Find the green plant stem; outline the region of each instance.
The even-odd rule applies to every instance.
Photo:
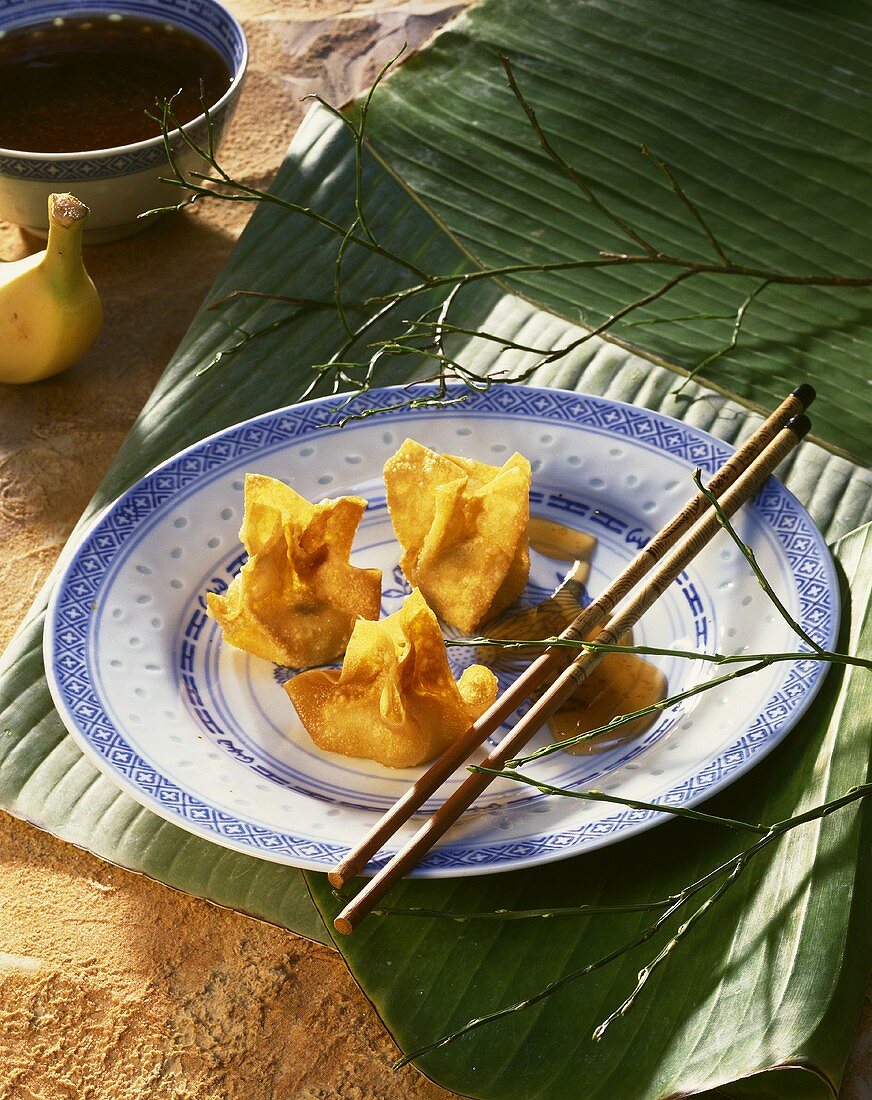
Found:
[[[583,195],[585,199],[624,234],[645,250],[647,254],[656,255],[657,250],[630,225],[601,201],[584,178],[573,169],[558,153],[541,128],[536,113],[521,91],[508,58],[500,53],[499,58],[505,72],[509,86],[527,118],[540,146],[560,171],[564,173]]]
[[[341,241],[334,260],[333,295],[337,316],[347,336],[351,337],[353,330],[346,314],[342,298],[342,263],[354,229],[360,224],[359,216],[351,224]]]
[[[636,985],[628,997],[603,1021],[594,1030],[592,1037],[594,1041],[600,1041],[608,1028],[615,1020],[625,1015],[631,1010],[653,972],[672,952],[692,928],[695,923],[720,899],[735,882],[744,870],[747,863],[747,858],[739,858],[726,879],[679,927],[667,943],[650,963],[646,964],[639,972]]]
[[[397,1070],[435,1049],[445,1046],[474,1030],[498,1021],[516,1012],[529,1008],[553,995],[565,986],[608,965],[634,948],[642,945],[653,937],[675,912],[684,904],[684,900],[676,900],[659,918],[640,933],[631,941],[615,949],[594,962],[586,965],[555,980],[533,995],[490,1013],[471,1019],[460,1028],[432,1042],[409,1053],[395,1063],[393,1068]]]
[[[761,586],[782,618],[796,634],[819,654],[823,653],[822,647],[792,618],[776,594],[760,567],[752,548],[741,540],[717,499],[702,483],[700,472],[695,470],[693,478],[698,489],[706,496],[713,508],[720,524],[728,533],[748,563]]]
[[[696,313],[669,317],[655,318],[629,322],[626,323],[626,327],[648,327],[673,323],[682,321],[695,320],[734,320],[734,314]]]
[[[283,304],[317,306],[321,308],[332,308],[332,302],[303,297],[282,295],[255,291],[235,290],[211,302],[206,308],[210,310],[217,310],[241,298],[247,298],[279,302]]]
[[[512,921],[586,916],[611,915],[644,912],[665,908],[674,902],[675,897],[648,902],[632,903],[621,905],[597,905],[583,904],[578,906],[524,910],[501,910],[470,912],[457,912],[438,910],[421,907],[398,908],[381,906],[373,909],[372,914],[382,916],[402,916],[423,918],[448,919],[461,924],[476,921]]]
[[[608,732],[613,732],[635,720],[659,713],[681,702],[735,679],[758,672],[772,664],[768,659],[763,659],[735,671],[711,678],[682,691],[632,712],[617,716],[609,722],[593,729],[558,742],[551,743],[527,755],[506,761],[505,767],[512,769],[530,763],[571,747],[586,743]]]
[[[639,655],[673,657],[690,660],[699,660],[717,665],[755,662],[764,660],[770,663],[780,663],[788,661],[813,661],[860,667],[872,670],[872,660],[821,649],[813,651],[793,651],[766,653],[747,653],[727,654],[642,645],[631,645],[605,644],[592,641],[553,637],[538,639],[508,639],[484,637],[458,638],[444,637],[446,647],[488,647],[512,649],[528,649],[565,648],[569,650],[609,653],[627,653]]]
[[[699,373],[714,362],[735,350],[746,314],[753,301],[770,285],[770,280],[764,280],[748,294],[740,305],[735,316],[731,337],[726,345],[708,355],[690,371],[688,375],[673,392],[675,396],[680,395],[689,383],[693,381]]]
[[[666,163],[654,154],[644,143],[641,148],[643,155],[647,157],[665,177],[676,196],[691,214],[703,231],[712,249],[722,264],[727,267],[731,267],[732,263],[728,258],[719,242],[698,209],[681,186]]]
[[[146,211],[141,217],[183,209],[199,199],[216,199],[233,202],[266,202],[311,220],[330,232],[344,238],[347,229],[312,208],[298,204],[274,194],[248,185],[230,176],[220,165],[215,154],[211,114],[202,96],[200,102],[209,132],[209,144],[205,148],[193,139],[172,108],[173,96],[163,102],[161,115],[148,114],[160,125],[167,159],[173,173],[172,177],[162,177],[162,182],[182,188],[191,194],[181,202]],[[192,171],[185,177],[179,168],[170,141],[170,133],[178,132],[185,144],[217,174],[217,178],[207,173]],[[350,237],[351,242],[379,255],[425,281],[429,279],[429,275],[412,262],[365,236],[354,235]],[[219,190],[224,186],[232,188],[231,192]]]
[[[442,1047],[471,1032],[531,1006],[553,995],[565,986],[607,965],[647,942],[661,930],[691,899],[726,875],[727,879],[684,923],[652,962],[641,970],[634,990],[618,1009],[597,1027],[593,1037],[599,1039],[613,1020],[629,1011],[650,977],[653,971],[736,880],[751,860],[772,843],[794,829],[814,820],[820,819],[872,793],[872,782],[851,789],[840,797],[772,826],[754,843],[721,864],[681,891],[667,908],[650,924],[629,940],[593,962],[560,977],[529,997],[492,1012],[473,1018],[461,1027],[407,1054],[394,1065],[397,1069],[438,1048]]]
[[[702,230],[718,262],[675,256],[658,249],[597,195],[588,180],[562,157],[541,127],[535,111],[522,92],[507,58],[501,57],[508,83],[541,149],[589,202],[623,235],[643,250],[638,254],[601,250],[596,257],[541,263],[520,263],[449,274],[431,274],[378,240],[365,213],[362,164],[368,116],[373,96],[385,76],[401,55],[402,49],[379,73],[353,119],[319,97],[314,97],[348,129],[354,146],[355,218],[345,227],[320,212],[249,185],[229,175],[216,158],[213,121],[205,101],[201,99],[207,134],[206,145],[195,140],[190,129],[181,125],[169,98],[157,116],[172,174],[166,181],[188,193],[180,202],[149,213],[180,209],[208,198],[233,202],[266,202],[308,219],[341,239],[334,265],[334,308],[347,338],[330,362],[329,371],[318,363],[303,399],[329,378],[334,394],[345,386],[352,395],[368,392],[376,383],[376,370],[389,355],[416,354],[437,360],[439,396],[428,400],[428,406],[456,404],[457,398],[448,398],[445,383],[455,379],[473,389],[495,383],[511,384],[526,380],[542,365],[557,361],[596,336],[603,335],[637,311],[666,296],[681,283],[698,276],[735,277],[758,280],[759,285],[747,295],[735,315],[731,341],[704,359],[689,373],[688,380],[711,363],[735,349],[748,309],[763,289],[771,284],[855,288],[872,286],[872,277],[790,273],[764,270],[732,261],[702,214],[665,162],[643,145],[642,153],[661,173],[683,207]],[[447,308],[460,289],[478,280],[501,280],[513,275],[639,265],[672,268],[674,273],[656,288],[617,310],[578,339],[558,348],[532,348],[496,334],[447,325]],[[362,247],[417,278],[417,284],[369,300],[370,316],[355,328],[348,317],[342,293],[342,262],[350,247]],[[388,339],[366,364],[349,360],[350,352],[377,322],[384,320],[393,309],[425,292],[447,287],[452,288],[435,328],[435,337],[416,351],[410,343],[416,336],[414,327],[401,338]],[[542,358],[516,377],[499,370],[485,376],[459,370],[457,362],[445,354],[444,337],[454,331],[499,343],[505,348],[538,355]],[[209,171],[180,172],[170,137],[177,132],[179,140],[207,166]],[[379,412],[420,404],[411,396],[405,404],[360,411],[342,418],[341,423]],[[212,364],[239,349],[247,339],[218,352]],[[269,325],[252,331],[252,338],[273,328]],[[659,323],[660,319],[649,319],[639,323]]]
[[[305,97],[315,100],[341,121],[350,130],[354,142],[355,164],[355,199],[356,221],[369,240],[374,246],[379,247],[379,243],[367,220],[364,210],[362,154],[368,114],[374,94],[386,75],[398,62],[407,49],[408,44],[404,42],[398,52],[386,62],[378,73],[364,98],[359,110],[359,121],[355,124],[351,118],[326,101],[322,96],[316,95]]]
[[[714,815],[682,806],[664,803],[655,803],[609,794],[594,789],[581,791],[556,786],[510,769],[492,769],[477,765],[468,765],[468,771],[491,775],[496,778],[503,778],[534,787],[542,793],[567,797],[584,801],[593,801],[620,805],[637,810],[655,813],[665,813],[670,815],[721,826],[736,830],[762,835],[768,831],[767,827],[731,818]]]
[[[241,338],[235,343],[216,352],[210,360],[196,372],[197,377],[203,376],[217,365],[225,357],[239,350],[258,337],[286,326],[290,325],[309,313],[332,308],[332,303],[323,303],[312,301],[302,305],[293,313],[284,315],[253,329],[247,329],[228,321],[228,328],[240,334]]]

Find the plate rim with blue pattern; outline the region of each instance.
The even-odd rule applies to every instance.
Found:
[[[209,478],[247,467],[272,448],[276,454],[305,440],[366,439],[366,433],[334,428],[336,397],[327,397],[263,414],[218,432],[176,454],[139,480],[103,511],[75,545],[66,550],[48,607],[44,643],[47,680],[59,714],[84,753],[125,792],[164,819],[228,848],[294,866],[327,871],[347,852],[353,837],[328,835],[332,825],[321,818],[317,838],[301,819],[297,828],[268,828],[248,814],[193,793],[182,773],[167,774],[133,748],[133,729],[113,711],[102,685],[99,646],[92,612],[123,561],[146,536],[143,532],[182,496],[197,497]],[[709,475],[734,451],[732,447],[698,428],[642,407],[577,392],[516,384],[467,393],[464,403],[445,409],[403,407],[353,424],[391,437],[385,429],[437,425],[504,425],[529,437],[532,424],[553,425],[553,430],[618,440],[623,448],[667,456]],[[668,814],[614,807],[594,822],[549,829],[544,819],[539,833],[501,838],[497,831],[459,840],[450,833],[415,872],[426,877],[455,876],[516,869],[570,856],[623,839],[668,818]],[[772,527],[771,540],[780,548],[799,595],[800,621],[826,649],[834,645],[839,625],[839,589],[835,568],[824,539],[795,497],[773,477],[749,507]],[[810,661],[794,663],[801,673],[775,697],[762,700],[756,727],[744,729],[712,759],[701,759],[694,773],[648,800],[694,806],[746,772],[782,740],[811,703],[822,682],[827,666]],[[374,391],[351,402],[346,412],[408,401],[409,390],[398,387]],[[360,833],[379,816],[374,810],[354,822]],[[390,846],[369,865],[372,873],[391,856]],[[413,396],[433,396],[436,388],[419,384]],[[676,504],[692,494],[689,479]]]

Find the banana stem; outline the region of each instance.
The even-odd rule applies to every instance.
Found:
[[[72,194],[66,193],[50,194],[48,206],[49,230],[43,265],[54,281],[61,285],[74,283],[82,279],[84,272],[82,260],[82,234],[90,209]]]

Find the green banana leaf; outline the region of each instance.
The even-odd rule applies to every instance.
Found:
[[[591,1033],[632,991],[638,970],[654,956],[681,922],[618,961],[563,988],[550,999],[474,1032],[419,1061],[420,1068],[444,1085],[473,1097],[608,1100],[646,1100],[698,1094],[722,1087],[729,1097],[819,1098],[835,1097],[872,957],[868,933],[872,887],[869,871],[872,810],[865,804],[802,827],[765,851],[654,975],[632,1013],[612,1024],[598,1043]],[[468,921],[401,915],[373,916],[337,944],[402,1049],[412,1051],[477,1016],[514,1002],[617,948],[651,923],[651,913],[618,916],[558,917],[520,922]],[[392,892],[385,904],[460,912],[639,903],[672,896],[750,843],[749,838],[708,824],[677,820],[622,845],[532,871],[443,882],[409,882]],[[763,823],[785,819],[867,781],[870,771],[869,715],[872,710],[872,677],[861,669],[833,673],[801,726],[754,771],[704,807],[712,813]],[[869,524],[835,545],[847,599],[840,646],[867,652],[872,644],[872,529]],[[312,893],[327,918],[339,911],[324,876],[307,874]]]
[[[594,1043],[593,1030],[633,989],[638,970],[654,956],[680,923],[610,966],[563,988],[550,999],[475,1032],[421,1060],[420,1069],[463,1095],[492,1098],[655,1098],[694,1095],[725,1086],[730,1097],[835,1097],[872,959],[869,925],[872,890],[869,868],[872,811],[864,805],[802,827],[758,858],[654,975],[635,1008]],[[521,922],[455,921],[404,915],[372,916],[338,945],[404,1052],[429,1043],[476,1016],[502,1008],[612,951],[651,923],[651,913],[559,918]],[[385,904],[464,913],[591,904],[618,905],[669,897],[749,844],[749,839],[713,825],[674,821],[628,843],[533,871],[441,882],[408,882],[390,894]],[[872,682],[868,671],[832,672],[811,711],[783,746],[704,809],[750,822],[778,822],[869,780],[869,728]],[[872,525],[836,543],[846,601],[840,646],[867,652],[872,644]],[[313,896],[327,918],[339,910],[321,875],[307,875]]]
[[[851,829],[866,816],[849,809],[820,827],[806,827],[820,846],[811,897],[803,870],[813,853],[783,864],[786,890],[806,900],[801,916],[771,917],[782,897],[771,884],[757,896],[753,884],[770,882],[767,867],[752,868],[732,898],[748,902],[740,953],[727,960],[738,975],[758,947],[776,978],[755,990],[736,979],[736,1019],[740,1028],[750,999],[757,1007],[755,1045],[724,1028],[729,1006],[700,966],[688,984],[694,941],[661,970],[651,998],[617,1027],[619,1054],[589,1056],[580,1026],[558,1052],[559,1066],[544,1069],[530,1036],[566,1035],[566,1020],[586,1018],[590,988],[578,987],[537,1009],[534,1024],[520,1014],[481,1057],[470,1061],[466,1041],[426,1060],[426,1069],[444,1084],[480,1096],[532,1096],[541,1076],[543,1096],[577,1095],[581,1074],[589,1096],[665,1096],[683,1072],[683,1087],[696,1089],[747,1076],[781,1060],[818,1066],[825,1078],[838,1081],[869,964],[859,931],[869,875]],[[44,595],[0,663],[0,804],[108,859],[323,940],[326,931],[298,872],[227,853],[158,820],[122,795],[79,754],[51,707],[40,656]],[[242,418],[297,400],[311,381],[310,367],[339,349],[345,336],[333,312],[290,310],[276,303],[239,299],[223,310],[200,312],[81,523],[159,461],[198,438]],[[479,999],[532,990],[560,960],[543,953],[541,926],[511,926],[511,948],[493,981],[493,955],[478,926],[393,919],[367,931],[400,979],[387,984],[379,968],[360,958],[358,935],[341,944],[365,990],[405,1045],[429,1039],[485,1007]],[[733,442],[749,434],[757,417],[706,387],[689,386],[689,401],[675,409],[673,372],[595,339],[565,359],[539,369],[532,381],[608,395],[679,415]],[[209,297],[213,301],[238,288],[319,298],[331,295],[336,238],[276,207],[260,207]],[[308,116],[274,187],[276,193],[348,225],[354,217],[355,164],[348,135],[340,122],[321,109]],[[420,200],[368,155],[362,177],[372,226],[381,240],[429,271],[467,271],[473,263]],[[557,899],[570,866],[590,881],[603,868],[602,891],[628,889],[672,837],[686,835],[672,824],[589,865],[585,859],[551,872],[532,872],[522,888],[508,876],[457,884],[450,891],[452,905],[474,909],[488,888],[510,887],[499,905]],[[847,460],[805,443],[783,477],[833,540],[870,518],[870,476]],[[461,320],[471,327],[495,324],[523,341],[562,342],[580,332],[568,320],[495,286],[479,285],[464,298]],[[804,767],[818,743],[815,776],[824,790],[865,777],[867,760],[837,758],[822,719],[808,720],[779,756],[789,779],[801,750]],[[349,303],[404,286],[405,275],[371,253],[350,248],[343,268]],[[492,343],[473,339],[456,353],[478,371],[494,364],[518,374],[531,362],[521,351],[501,355]],[[596,949],[603,930],[572,923],[565,932],[550,921],[546,936],[563,943],[565,955]],[[824,921],[814,957],[775,949],[806,916]],[[792,806],[796,792],[771,765],[765,776],[768,792],[758,812]],[[727,952],[738,916],[731,908],[710,916],[703,938]],[[725,839],[704,825],[687,838],[687,865],[703,862]],[[632,1045],[647,1075],[610,1091],[609,1080]],[[200,370],[240,337],[226,322],[267,330],[201,374]],[[329,920],[336,906],[319,875],[305,876],[319,909]],[[444,884],[408,886],[411,896],[446,900]],[[418,1013],[392,1000],[402,989],[427,1007]],[[385,381],[410,378],[409,364],[398,359]],[[753,812],[756,769],[739,793]],[[763,1096],[793,1074],[787,1071],[748,1095]],[[707,1012],[719,1003],[718,1028],[707,1028]],[[666,867],[661,887],[668,892],[677,881]],[[798,1083],[772,1095],[803,1096]],[[856,703],[849,698],[844,712],[852,722]],[[791,375],[777,396],[800,380]],[[388,325],[370,335],[391,335]],[[622,994],[621,972],[612,975]]]
[[[639,253],[641,248],[609,222],[546,156],[508,86],[497,54],[508,56],[520,87],[558,153],[589,181],[599,198],[656,247],[675,256],[718,262],[700,227],[641,148],[643,143],[668,164],[734,263],[792,274],[871,276],[872,266],[872,6],[864,0],[775,2],[628,0],[483,0],[391,79],[374,101],[368,132],[385,160],[479,263],[487,267],[595,258],[600,249]],[[869,347],[872,343],[872,289],[769,286],[748,309],[736,350],[705,367],[703,376],[754,403],[771,407],[798,373],[818,387],[814,432],[868,462],[872,455]],[[664,299],[633,313],[611,333],[655,359],[689,370],[729,343],[737,308],[761,279],[701,276],[679,285]],[[662,284],[673,269],[624,265],[617,268],[517,274],[508,283],[541,305],[591,326]],[[637,324],[663,317],[688,318],[667,324]]]

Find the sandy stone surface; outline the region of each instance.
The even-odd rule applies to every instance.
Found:
[[[110,866],[6,815],[0,815],[0,1063],[0,1095],[6,1100],[384,1100],[436,1100],[449,1095],[411,1070],[392,1072],[396,1049],[335,952]]]
[[[451,1095],[409,1069],[398,1075],[389,1068],[397,1051],[336,953],[102,862],[0,812],[0,1099],[9,1100],[435,1100]],[[19,623],[240,232],[246,210],[216,203],[164,220],[139,237],[89,250],[86,261],[104,299],[107,323],[95,347],[83,362],[59,377],[28,387],[0,387],[0,603],[5,609],[0,634],[1,649]],[[338,102],[374,72],[380,57],[367,51],[376,38],[389,49],[409,31],[392,3],[360,4],[330,0],[228,0],[250,36],[252,63],[242,101],[228,135],[223,159],[235,174],[256,185],[268,184],[302,115],[299,96],[313,89]],[[846,1100],[872,1100],[872,1008],[869,1003],[844,1094]],[[40,246],[0,221],[0,257],[12,260]]]

